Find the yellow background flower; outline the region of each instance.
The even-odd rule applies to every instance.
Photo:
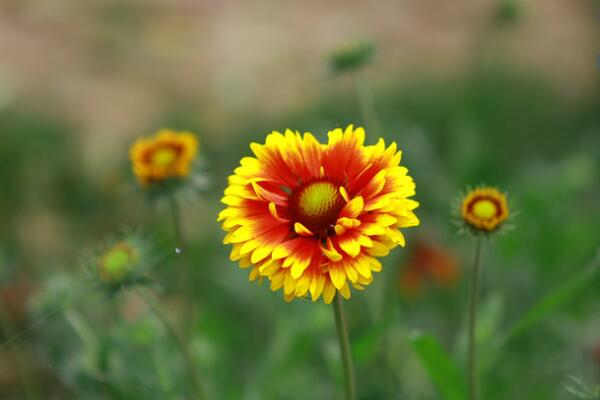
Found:
[[[179,132],[165,129],[158,132],[153,136],[146,138],[141,138],[135,141],[130,149],[130,157],[132,164],[132,169],[140,184],[144,186],[163,181],[170,178],[180,178],[188,176],[190,173],[192,163],[196,157],[198,149],[198,139],[192,132]]]
[[[489,232],[496,230],[509,216],[509,211],[505,194],[492,187],[477,188],[471,191],[462,199],[461,212],[463,220],[474,230]]]

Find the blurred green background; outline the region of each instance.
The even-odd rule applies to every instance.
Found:
[[[160,283],[158,295],[174,321],[181,314],[182,300],[168,210],[145,200],[129,170],[128,147],[133,140],[163,127],[191,130],[199,134],[203,166],[211,183],[199,201],[184,208],[185,264],[192,279],[195,318],[188,332],[192,355],[209,399],[341,399],[341,367],[331,307],[307,301],[283,302],[281,294],[247,282],[247,274],[230,261],[216,217],[227,177],[248,152],[249,142],[262,141],[271,130],[295,129],[314,132],[322,141],[331,127],[367,123],[367,143],[375,143],[378,137],[397,142],[416,185],[421,226],[406,231],[407,246],[390,254],[372,285],[346,303],[360,399],[459,399],[465,367],[466,277],[473,253],[473,239],[457,235],[450,217],[450,200],[469,185],[493,184],[510,193],[515,228],[486,246],[478,343],[481,350],[483,400],[578,399],[567,387],[600,384],[600,279],[592,261],[600,243],[600,147],[599,2],[590,0],[492,0],[484,2],[441,3],[431,0],[344,2],[141,0],[3,0],[0,4],[0,312],[0,397],[8,399],[174,399],[190,397],[182,359],[161,323],[133,293],[124,292],[113,298],[89,285],[81,259],[124,228],[139,229],[152,238],[161,261],[152,276]],[[361,37],[373,41],[376,50],[370,63],[355,71],[336,74],[330,69],[329,56],[336,48]],[[371,121],[366,121],[357,96],[357,84],[372,101]]]

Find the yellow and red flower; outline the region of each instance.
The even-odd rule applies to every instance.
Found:
[[[492,232],[498,229],[509,217],[509,210],[506,197],[503,193],[492,187],[481,187],[471,191],[462,199],[461,208],[461,213],[463,221],[474,231]]]
[[[267,136],[265,144],[251,143],[251,149],[256,157],[244,157],[229,179],[222,202],[227,206],[218,216],[227,232],[224,244],[232,244],[231,260],[239,260],[241,268],[251,268],[250,280],[269,278],[272,291],[283,289],[286,301],[310,295],[314,302],[322,295],[326,303],[330,303],[337,291],[345,298],[350,298],[350,286],[360,290],[373,281],[373,273],[383,268],[377,258],[388,254],[390,250],[398,245],[404,246],[406,240],[399,229],[418,225],[419,221],[413,211],[419,204],[410,198],[415,194],[415,185],[406,168],[399,165],[401,156],[394,142],[387,148],[382,138],[376,145],[364,146],[365,133],[362,128],[354,129],[352,125],[343,130],[339,128],[329,131],[327,144],[320,144],[311,133],[302,134],[288,130],[284,134],[274,132]]]
[[[152,137],[138,139],[130,148],[130,156],[133,172],[142,186],[148,186],[152,184],[164,181],[171,178],[183,178],[190,174],[192,164],[196,157],[198,149],[198,139],[192,132],[181,132],[165,129],[159,131]]]

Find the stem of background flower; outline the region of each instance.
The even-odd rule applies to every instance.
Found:
[[[353,370],[352,359],[346,321],[343,309],[342,299],[340,295],[336,293],[334,300],[334,310],[336,326],[340,347],[341,356],[342,360],[345,384],[345,400],[354,400],[356,396],[356,385]]]
[[[476,400],[478,391],[477,382],[476,353],[476,321],[477,313],[480,282],[481,258],[481,251],[483,238],[480,234],[476,241],[474,264],[473,264],[471,285],[469,302],[468,329],[468,378],[469,400]]]
[[[158,302],[153,299],[151,295],[146,295],[142,289],[136,288],[135,290],[138,295],[144,302],[155,314],[167,330],[173,341],[179,349],[182,355],[192,388],[196,400],[203,399],[203,394],[202,387],[199,380],[199,376],[197,372],[187,344],[180,336],[175,329],[166,316]]]
[[[373,94],[369,84],[359,71],[355,75],[355,82],[359,107],[364,123],[369,131],[373,135],[381,135],[382,133],[375,105]]]
[[[183,234],[181,225],[180,216],[179,206],[175,197],[171,195],[169,199],[172,218],[173,227],[173,231],[177,248],[183,249],[182,248],[184,244],[183,241]]]
[[[31,373],[27,360],[29,360],[17,343],[14,348],[15,366],[19,372],[26,397],[28,399],[34,400],[39,398],[36,381]],[[13,323],[2,299],[0,299],[0,330],[4,333],[5,337],[10,338],[15,337],[16,334]]]
[[[170,200],[171,215],[173,226],[173,231],[175,242],[175,248],[179,278],[179,284],[183,291],[185,300],[183,310],[184,332],[183,332],[186,337],[190,326],[193,326],[193,298],[190,284],[191,280],[187,272],[187,266],[182,259],[186,251],[185,247],[186,245],[181,224],[180,208],[175,197],[171,195]]]
[[[84,316],[74,307],[66,307],[62,312],[65,319],[78,337],[83,347],[84,361],[86,368],[90,368],[96,372],[95,377],[101,386],[105,398],[113,398],[118,397],[118,394],[110,381],[108,360],[109,356],[106,352],[110,350],[111,346],[107,341],[112,323],[113,317],[116,313],[115,306],[115,295],[110,301],[111,306],[109,310],[111,313],[111,317],[108,323],[108,329],[104,332],[95,330],[88,322]]]

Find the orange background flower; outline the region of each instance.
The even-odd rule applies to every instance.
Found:
[[[144,186],[163,181],[170,178],[179,178],[186,177],[190,172],[192,163],[196,157],[198,149],[198,139],[192,132],[178,132],[165,129],[160,131],[151,137],[138,139],[130,148],[130,158],[132,162],[132,169],[140,184]]]
[[[408,262],[400,271],[399,284],[402,294],[408,297],[415,297],[422,294],[425,285],[429,282],[441,287],[448,287],[452,286],[457,282],[459,275],[459,268],[458,261],[454,253],[442,246],[426,241],[417,241],[412,248]]]

